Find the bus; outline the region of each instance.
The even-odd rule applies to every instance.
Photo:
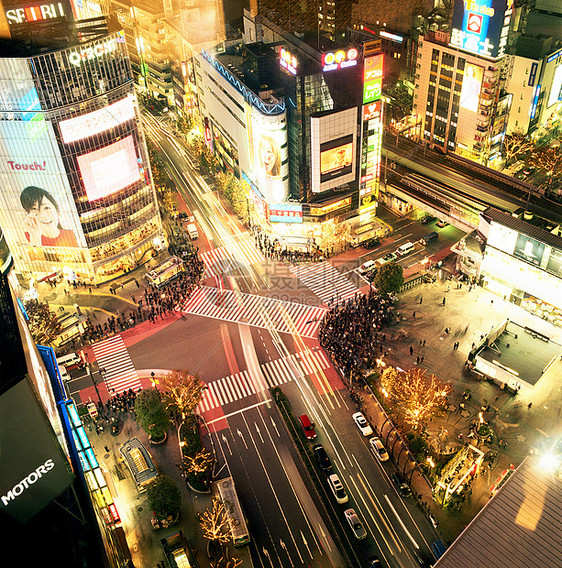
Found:
[[[184,269],[183,262],[176,256],[172,256],[160,264],[150,271],[146,273],[145,277],[148,283],[156,288],[160,288],[175,278],[179,276]]]
[[[217,482],[217,485],[220,498],[225,508],[227,518],[230,526],[233,543],[236,548],[246,545],[250,542],[250,537],[244,515],[241,508],[232,478],[229,477]]]

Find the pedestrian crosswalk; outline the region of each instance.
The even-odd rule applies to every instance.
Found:
[[[225,247],[218,247],[199,254],[205,266],[205,278],[216,276],[241,269],[249,265],[255,264],[264,260],[264,256],[255,246],[254,242],[249,239],[239,241],[233,241],[228,249]]]
[[[225,405],[235,401],[243,399],[260,392],[291,381],[297,376],[310,376],[321,370],[325,370],[330,367],[330,363],[324,352],[320,349],[307,349],[306,351],[295,353],[279,359],[273,360],[261,365],[258,369],[248,369],[211,382],[207,383],[208,388],[203,392],[203,396],[197,408],[198,413],[203,413]]]
[[[228,289],[222,289],[206,286],[200,286],[178,309],[183,312],[231,322],[244,323],[256,327],[276,330],[285,333],[296,333],[305,337],[314,337],[318,326],[326,311],[325,307],[311,306],[257,295],[238,292]]]
[[[306,265],[294,266],[290,268],[291,272],[312,291],[325,303],[332,301],[340,302],[354,295],[358,291],[357,286],[352,283],[327,261],[315,263]]]
[[[141,387],[141,383],[121,335],[115,335],[109,338],[93,344],[92,347],[97,363],[110,395],[118,394],[131,389],[137,392]]]

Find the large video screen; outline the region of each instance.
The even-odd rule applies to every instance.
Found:
[[[91,202],[108,196],[138,181],[141,177],[139,164],[132,136],[128,136],[120,141],[95,151],[79,156],[77,160],[88,199]]]
[[[344,137],[321,144],[320,149],[320,181],[324,182],[352,172],[353,156],[353,136],[349,135]]]
[[[545,244],[527,236],[519,233],[517,239],[513,255],[535,265],[540,265],[545,249]]]
[[[460,98],[460,106],[465,109],[473,112],[477,112],[480,100],[480,94],[483,75],[483,68],[472,64],[466,64],[464,74]]]

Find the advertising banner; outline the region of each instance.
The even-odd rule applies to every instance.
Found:
[[[56,261],[64,259],[70,262],[84,262],[79,248],[86,245],[76,208],[51,123],[43,122],[40,131],[34,129],[31,137],[28,122],[0,120],[0,182],[2,189],[0,193],[0,222],[12,253],[31,261]]]
[[[460,98],[460,107],[473,112],[477,112],[480,100],[480,93],[483,76],[483,68],[469,63],[467,63],[465,67]]]
[[[286,116],[284,112],[278,115],[266,116],[249,104],[246,109],[246,115],[250,161],[253,167],[251,177],[263,197],[267,203],[281,203],[288,199],[289,195],[288,168],[288,149]]]
[[[129,135],[123,139],[100,149],[78,156],[77,161],[89,202],[106,197],[124,188],[141,179],[141,173],[139,165],[139,160],[136,153],[133,137]]]
[[[456,0],[454,4],[450,45],[461,48],[476,54],[497,58],[505,55],[510,24],[513,11],[513,0]]]

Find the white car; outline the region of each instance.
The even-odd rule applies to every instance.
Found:
[[[371,450],[380,461],[387,461],[389,458],[388,454],[381,441],[378,437],[372,437],[369,442]]]
[[[344,514],[356,538],[360,540],[366,538],[367,534],[366,530],[360,520],[354,509],[351,508],[344,511]]]
[[[342,484],[337,474],[333,474],[328,477],[328,483],[337,502],[340,504],[346,503],[348,501],[348,497]]]
[[[361,412],[354,413],[352,417],[355,423],[363,435],[364,436],[369,436],[373,434],[373,430]]]
[[[373,260],[368,260],[359,267],[359,272],[362,274],[366,274],[371,272],[377,268],[377,263]]]

